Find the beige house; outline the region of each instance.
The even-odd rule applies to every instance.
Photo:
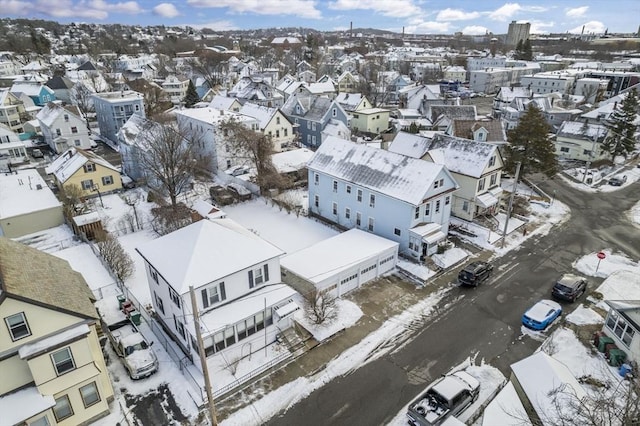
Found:
[[[378,108],[370,108],[366,109],[361,109],[352,113],[351,112],[350,128],[354,131],[377,134],[389,128],[389,110]]]
[[[293,124],[282,112],[279,108],[270,108],[250,103],[246,103],[240,109],[239,113],[254,118],[258,121],[259,131],[266,136],[270,137],[273,143],[274,151],[279,152],[288,146],[292,145],[295,139],[293,128]]]
[[[22,118],[26,112],[23,102],[14,94],[5,89],[6,90],[0,90],[0,123],[4,124],[16,133],[23,133]]]
[[[189,79],[182,80],[178,78],[174,75],[169,75],[162,84],[162,89],[166,92],[169,97],[171,102],[175,105],[179,104],[182,102],[186,95],[189,83]]]
[[[56,159],[45,169],[46,173],[53,176],[55,184],[62,190],[71,186],[75,185],[82,189],[84,197],[90,197],[120,190],[122,189],[122,182],[118,169],[101,157],[90,151],[85,151],[81,149],[69,148]]]
[[[353,75],[350,71],[344,71],[338,78],[338,93],[356,93],[360,91],[360,79],[357,75]]]
[[[0,383],[0,422],[4,425],[86,425],[109,413],[109,403],[114,396],[97,334],[98,315],[92,302],[93,296],[82,276],[71,268],[67,261],[0,236],[0,317],[4,320],[0,327],[0,369],[2,376]]]

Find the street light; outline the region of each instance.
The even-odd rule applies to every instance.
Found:
[[[100,193],[98,185],[94,184],[91,189],[92,192],[97,192],[97,193],[99,197],[102,208],[104,208],[103,199],[102,201],[101,193]]]

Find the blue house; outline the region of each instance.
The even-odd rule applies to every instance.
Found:
[[[56,96],[54,90],[45,85],[47,79],[34,74],[35,75],[25,75],[15,80],[10,90],[10,92],[19,96],[19,93],[23,93],[33,100],[35,105],[43,107],[49,102],[56,101]]]
[[[120,129],[132,115],[139,115],[145,118],[145,108],[143,94],[133,91],[123,91],[118,92],[106,92],[93,94],[91,98],[93,102],[100,131],[100,136],[102,140],[117,149],[118,143],[118,138],[117,134]]]
[[[458,185],[451,173],[441,165],[332,137],[328,137],[318,149],[307,165],[309,180],[309,213],[346,229],[361,229],[399,243],[399,251],[418,259],[437,252],[437,245],[445,239],[448,231],[453,195]]]
[[[305,91],[290,96],[281,109],[288,119],[296,125],[295,130],[299,134],[300,142],[308,147],[315,148],[319,146],[323,143],[323,132],[328,125],[340,122],[344,124],[345,128],[348,128],[348,118],[347,114],[341,106],[335,100],[311,94]]]

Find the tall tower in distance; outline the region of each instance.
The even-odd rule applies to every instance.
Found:
[[[518,23],[515,21],[513,21],[509,24],[508,31],[505,45],[512,46],[516,46],[520,40],[524,41],[529,39],[530,34],[530,30],[531,24],[527,22],[528,23]]]

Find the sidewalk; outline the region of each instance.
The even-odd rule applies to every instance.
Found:
[[[265,376],[241,390],[243,402],[240,406],[236,393],[216,402],[219,420],[226,418],[230,413],[250,404],[264,395],[264,390],[272,391],[298,378],[313,374],[321,370],[333,359],[349,348],[357,344],[367,335],[381,327],[384,322],[440,289],[450,286],[456,279],[459,267],[455,267],[439,276],[422,288],[418,288],[416,284],[405,280],[397,274],[385,277],[370,283],[345,297],[359,306],[364,314],[357,323],[335,336],[330,340],[311,349],[284,367]],[[493,253],[486,251],[474,254],[473,259],[487,260]]]

